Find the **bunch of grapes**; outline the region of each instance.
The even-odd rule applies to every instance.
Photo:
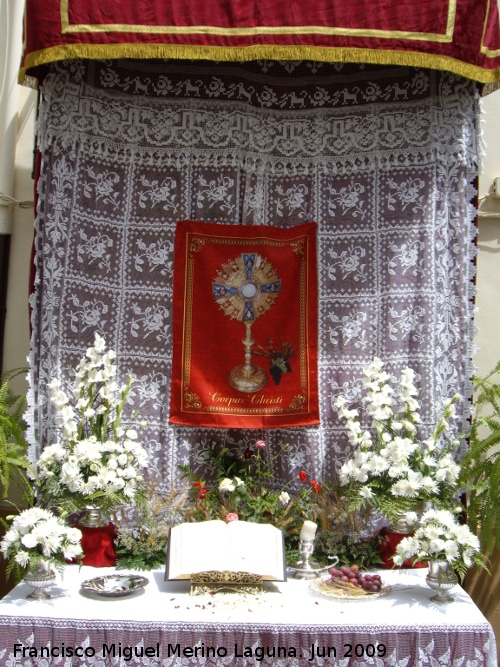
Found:
[[[381,588],[382,584],[380,575],[376,574],[364,573],[360,571],[358,566],[354,564],[349,567],[341,565],[338,569],[334,567],[329,568],[328,572],[331,576],[326,582],[327,585],[334,586],[348,590],[349,586],[371,593],[379,592]]]

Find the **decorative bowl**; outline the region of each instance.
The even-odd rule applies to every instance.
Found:
[[[127,595],[141,589],[149,583],[148,579],[142,576],[127,574],[114,574],[105,576],[98,577],[84,581],[81,586],[84,590],[91,591],[102,596],[111,597],[119,597]]]

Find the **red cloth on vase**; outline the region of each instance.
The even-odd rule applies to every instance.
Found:
[[[424,568],[428,566],[427,562],[420,562],[413,563],[411,559],[405,560],[401,566],[395,565],[392,559],[396,552],[396,548],[403,538],[413,535],[413,533],[405,534],[391,531],[385,527],[380,533],[385,537],[379,547],[379,551],[382,562],[380,567],[387,569],[399,569]]]
[[[81,560],[82,564],[97,567],[107,567],[116,565],[116,553],[114,547],[114,540],[117,534],[114,524],[110,522],[107,526],[93,527],[89,527],[77,524],[76,526],[82,533],[81,545],[84,555]]]

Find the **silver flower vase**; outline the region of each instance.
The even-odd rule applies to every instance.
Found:
[[[24,577],[24,582],[35,589],[34,591],[27,596],[28,599],[37,600],[45,600],[51,597],[44,589],[53,584],[56,579],[56,574],[48,563],[41,561],[27,571]]]
[[[458,582],[457,576],[447,561],[433,560],[429,560],[429,572],[426,577],[426,582],[429,587],[437,592],[435,596],[431,597],[431,601],[438,603],[448,603],[453,602],[454,598],[449,592]]]
[[[109,522],[100,509],[95,507],[86,507],[84,516],[79,522],[80,525],[91,528],[95,528],[107,526]]]
[[[422,501],[417,501],[411,510],[399,511],[395,520],[391,523],[390,530],[395,533],[406,535],[411,534],[417,529],[420,518],[425,510],[425,503]],[[413,513],[417,515],[417,521],[410,521],[409,516]]]

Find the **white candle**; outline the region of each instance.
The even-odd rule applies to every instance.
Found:
[[[305,520],[300,533],[300,539],[305,541],[309,541],[314,540],[317,528],[317,524],[311,521]]]

